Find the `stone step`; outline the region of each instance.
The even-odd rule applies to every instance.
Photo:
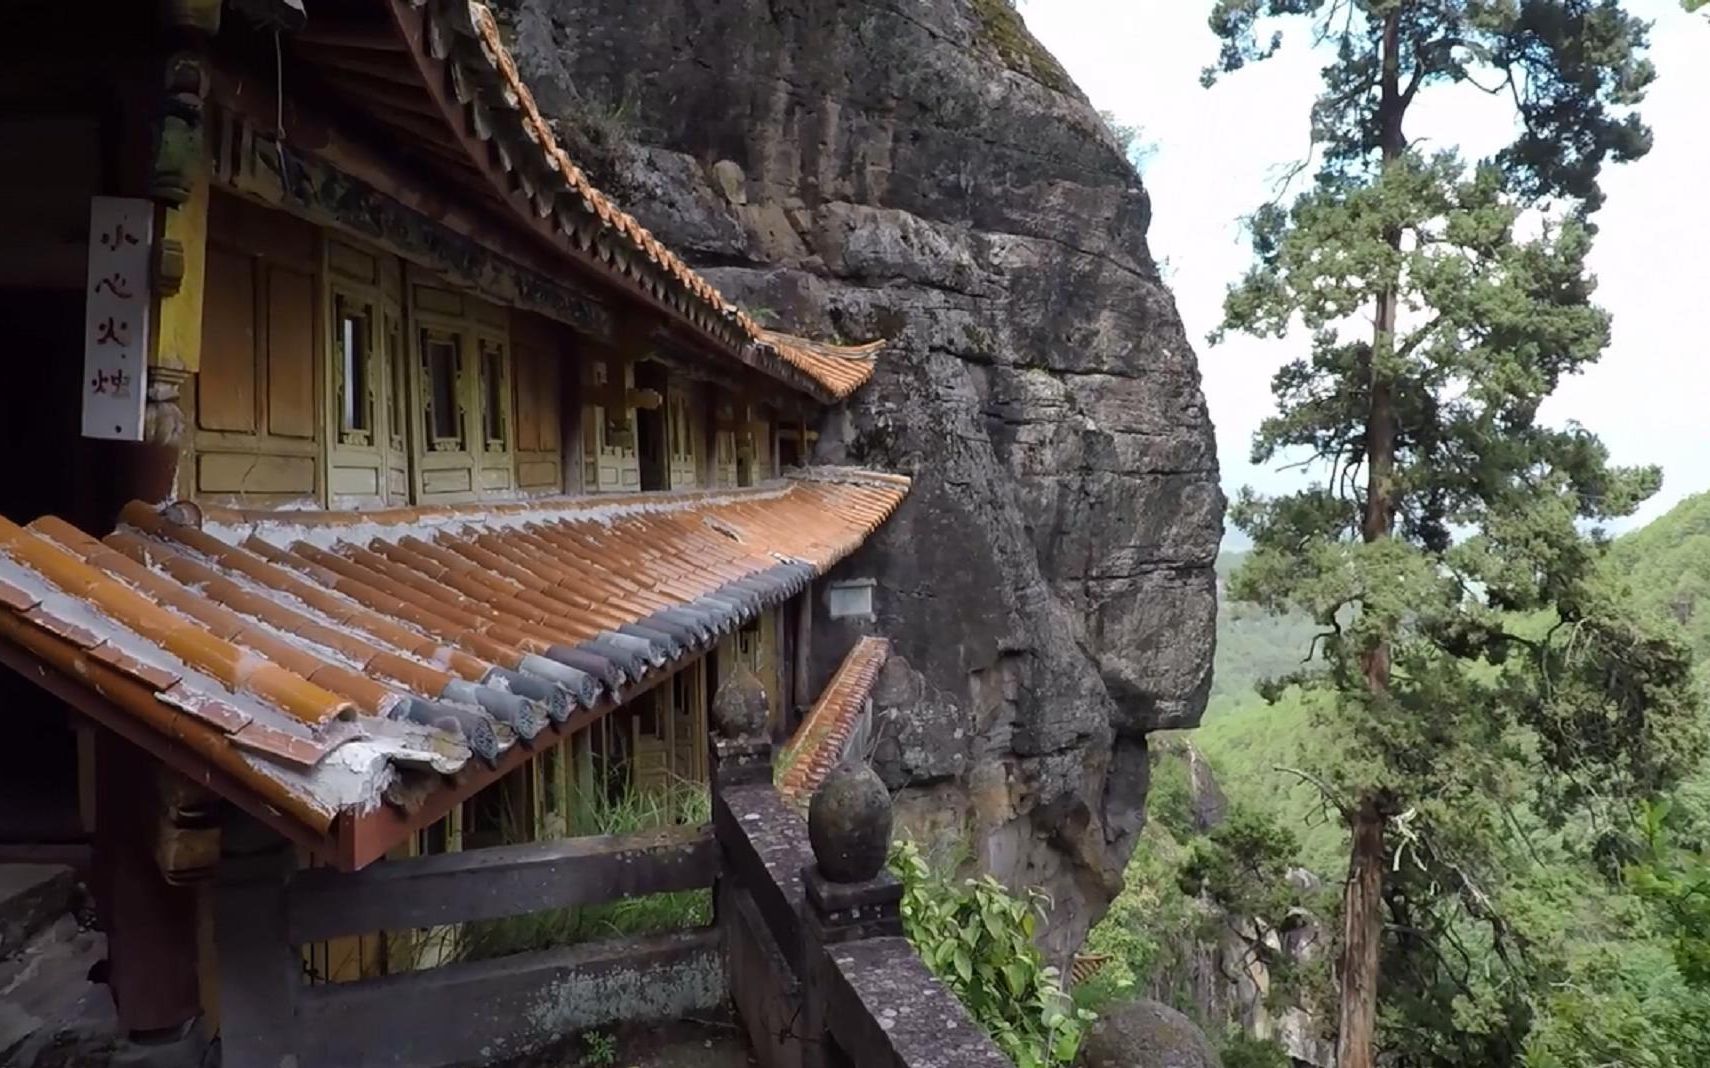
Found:
[[[72,916],[62,914],[18,952],[0,962],[0,1062],[9,1065],[37,1065],[40,1050],[64,1043],[61,1036],[71,1023],[91,1014],[92,1005],[96,1022],[93,1032],[118,1034],[106,990],[88,980],[92,967],[105,956],[105,939],[97,932],[79,928]],[[63,1062],[80,1065],[98,1063],[93,1057],[78,1055]]]
[[[77,884],[74,870],[68,866],[44,864],[0,864],[0,960],[17,952],[62,915],[72,910],[77,897]]]

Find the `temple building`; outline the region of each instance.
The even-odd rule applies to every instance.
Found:
[[[254,966],[221,938],[214,874],[234,853],[218,811],[240,812],[257,839],[289,843],[293,868],[355,874],[385,862],[565,836],[585,799],[710,781],[709,707],[728,679],[751,675],[767,701],[765,735],[792,744],[787,791],[799,805],[858,739],[864,697],[887,651],[882,637],[863,638],[827,688],[808,677],[814,618],[834,593],[822,579],[900,506],[910,480],[892,473],[811,466],[816,424],[871,376],[883,339],[807,340],[761,325],[593,186],[533,104],[487,8],[467,0],[183,0],[102,5],[28,0],[13,7],[0,70],[5,195],[0,200],[0,315],[10,326],[9,472],[0,477],[0,646],[9,743],[0,749],[0,857],[53,857],[85,849],[119,1021],[131,1035],[170,1034],[257,1007],[220,1003],[221,971]],[[293,919],[307,970],[324,982],[394,972],[385,939]],[[834,591],[855,615],[874,592],[855,583]]]

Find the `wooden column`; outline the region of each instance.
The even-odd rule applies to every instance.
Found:
[[[97,903],[108,943],[108,980],[121,1023],[128,1032],[157,1033],[179,1029],[197,1016],[200,1006],[197,967],[197,918],[195,888],[169,885],[157,866],[154,849],[161,813],[156,766],[146,754],[112,732],[101,729],[95,739],[96,816],[94,862]]]
[[[593,488],[586,483],[584,472],[584,419],[585,388],[582,381],[585,357],[579,347],[576,352],[568,357],[562,352],[554,354],[560,361],[559,383],[560,387],[560,446],[562,490],[567,494],[578,494],[591,492]]]
[[[164,41],[172,50],[164,64],[162,98],[147,180],[147,193],[160,207],[152,293],[156,303],[155,330],[151,339],[143,443],[131,450],[126,481],[132,497],[153,501],[175,497],[186,426],[185,400],[200,362],[204,271],[209,199],[209,165],[205,147],[204,110],[210,83],[209,52],[221,25],[221,0],[176,0],[161,5]]]
[[[793,684],[798,724],[814,702],[811,678],[811,646],[814,586],[810,581],[796,600],[796,635],[793,668]]]

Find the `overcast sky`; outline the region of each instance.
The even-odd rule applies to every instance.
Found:
[[[1204,338],[1220,317],[1222,294],[1250,261],[1238,220],[1267,198],[1282,170],[1307,150],[1307,115],[1326,56],[1311,53],[1297,30],[1279,56],[1201,89],[1198,72],[1216,56],[1216,40],[1206,27],[1207,0],[1025,0],[1020,9],[1033,32],[1058,57],[1095,105],[1140,130],[1156,147],[1143,173],[1155,210],[1150,239],[1199,354],[1227,490],[1285,488],[1293,478],[1248,464],[1250,435],[1272,406],[1268,386],[1272,370],[1302,350],[1295,342],[1233,339],[1213,349]],[[1677,0],[1629,0],[1628,9],[1654,21],[1652,56],[1659,73],[1642,111],[1655,133],[1655,149],[1640,162],[1605,171],[1607,198],[1591,263],[1600,283],[1596,298],[1614,315],[1614,342],[1595,369],[1565,384],[1544,411],[1552,421],[1577,420],[1602,436],[1620,463],[1656,463],[1664,468],[1664,489],[1636,518],[1641,522],[1661,513],[1684,496],[1710,489],[1710,188],[1710,21],[1681,12]],[[1422,95],[1410,117],[1408,134],[1481,156],[1502,143],[1512,120],[1502,105],[1475,90],[1448,89]]]

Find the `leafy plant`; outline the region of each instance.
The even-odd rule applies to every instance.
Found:
[[[901,840],[893,845],[889,867],[903,883],[902,917],[906,934],[928,967],[944,982],[1019,1068],[1041,1068],[1072,1063],[1092,1014],[1075,1006],[1062,987],[1058,970],[1046,964],[1031,937],[1049,902],[1038,889],[1018,898],[989,875],[958,881],[933,867],[913,841]]]
[[[1672,844],[1667,823],[1669,805],[1665,802],[1643,807],[1642,828],[1648,846],[1644,862],[1630,868],[1627,878],[1642,897],[1662,908],[1664,926],[1671,936],[1674,963],[1688,984],[1710,991],[1710,857],[1690,854]]]
[[[1136,172],[1142,172],[1156,152],[1157,146],[1155,142],[1144,139],[1143,130],[1138,126],[1122,123],[1112,111],[1100,110],[1098,114],[1121,150],[1124,158]]]
[[[1195,902],[1178,888],[1178,869],[1186,851],[1161,821],[1149,820],[1124,873],[1124,886],[1103,917],[1089,932],[1084,951],[1103,959],[1096,973],[1074,987],[1073,996],[1078,1005],[1097,1012],[1107,1004],[1142,993],[1181,1007],[1188,1002],[1187,964],[1202,916]]]
[[[613,1035],[599,1030],[585,1031],[581,1036],[584,1050],[580,1063],[589,1068],[600,1068],[617,1064],[617,1040]]]

